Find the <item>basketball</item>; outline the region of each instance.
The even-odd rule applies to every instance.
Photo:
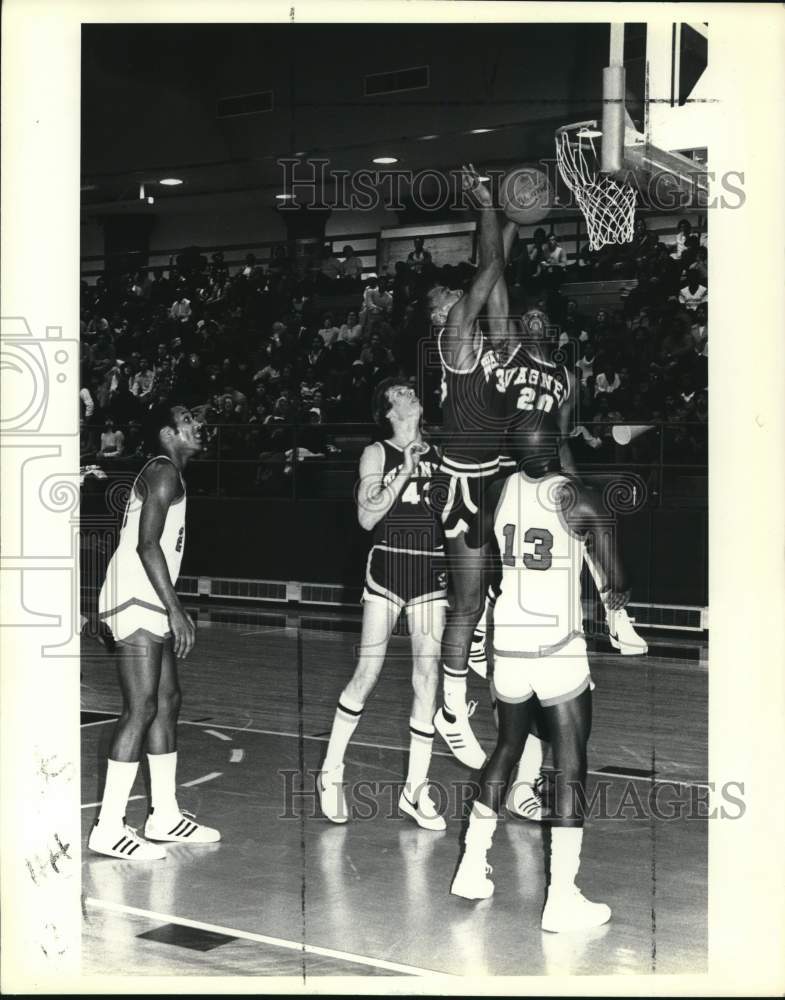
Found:
[[[552,206],[552,195],[551,186],[547,173],[538,167],[524,164],[511,169],[501,180],[499,193],[500,205],[507,218],[521,225],[537,223],[546,217]]]

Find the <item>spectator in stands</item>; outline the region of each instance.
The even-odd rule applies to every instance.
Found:
[[[706,301],[708,292],[706,286],[701,284],[699,274],[693,270],[689,270],[687,276],[687,283],[680,289],[679,296],[679,302],[688,309],[693,312],[702,304]]]
[[[410,271],[414,275],[416,287],[420,287],[423,281],[427,279],[433,268],[432,254],[424,248],[424,238],[420,236],[414,238],[414,249],[408,254],[406,264]]]
[[[131,384],[131,392],[142,401],[146,402],[152,390],[155,378],[155,374],[154,370],[146,358],[140,360],[139,370],[133,378]]]
[[[704,302],[697,306],[693,314],[693,321],[691,329],[691,333],[693,340],[696,354],[701,356],[708,357],[708,311],[707,304]]]
[[[679,261],[687,245],[687,241],[691,234],[691,224],[688,219],[684,218],[678,222],[675,242],[672,246],[670,256],[675,261]]]
[[[327,244],[323,247],[320,268],[320,273],[322,280],[322,284],[327,283],[331,283],[339,278],[340,274],[340,266],[331,244]]]
[[[330,348],[340,334],[340,329],[335,323],[331,313],[325,313],[323,317],[321,326],[318,331],[318,335],[321,339],[324,347]]]
[[[695,251],[695,260],[687,267],[687,275],[693,272],[697,275],[701,284],[707,285],[708,273],[708,267],[707,250],[706,246],[699,245]]]
[[[342,342],[348,345],[354,345],[359,343],[363,332],[363,326],[359,321],[357,312],[353,311],[349,311],[346,316],[346,320],[340,327],[337,339],[338,344]]]
[[[329,363],[330,357],[325,348],[324,342],[321,336],[317,333],[312,339],[309,351],[305,354],[304,362],[316,372],[320,377],[326,369]]]
[[[127,458],[143,458],[145,454],[145,442],[141,424],[139,420],[133,419],[128,424],[128,430],[124,442],[124,456]]]
[[[677,319],[672,321],[662,340],[659,359],[660,363],[667,370],[689,359],[694,353],[694,343],[691,333],[691,328]]]
[[[581,356],[576,364],[579,380],[584,386],[588,379],[593,376],[595,360],[595,352],[593,344],[589,339],[583,343]]]
[[[362,271],[363,267],[361,258],[355,254],[354,248],[350,245],[346,245],[343,249],[343,259],[339,266],[339,271],[340,277],[348,283],[357,285],[362,275]]]
[[[98,459],[117,459],[121,458],[124,452],[124,436],[121,430],[115,428],[114,422],[111,418],[107,418],[104,425],[104,429],[101,434],[100,443],[100,448],[98,454]]]
[[[170,309],[170,315],[173,320],[180,323],[187,323],[191,318],[192,313],[191,302],[183,293],[180,298],[176,299],[173,303]]]
[[[555,234],[551,233],[548,237],[542,250],[542,268],[546,275],[552,276],[555,274],[561,274],[568,267],[568,262],[566,253],[560,244]]]
[[[614,394],[621,386],[621,379],[613,364],[607,361],[603,366],[602,370],[596,377],[594,385],[594,389],[595,397],[604,393],[610,395]]]
[[[93,416],[95,409],[95,403],[89,389],[84,383],[86,379],[86,371],[83,370],[80,381],[82,384],[79,393],[81,414],[80,412],[80,419],[89,422]]]
[[[399,325],[402,321],[407,307],[414,298],[414,284],[411,273],[404,262],[398,261],[395,265],[395,272],[392,285],[392,292],[393,304],[391,314],[392,323]]]

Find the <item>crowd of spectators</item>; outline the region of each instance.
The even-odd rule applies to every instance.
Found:
[[[368,423],[373,386],[390,374],[415,375],[420,344],[429,331],[421,300],[424,289],[436,278],[451,287],[466,287],[475,271],[472,262],[443,267],[418,237],[411,252],[387,274],[364,276],[361,258],[347,245],[339,259],[329,247],[307,270],[278,247],[265,267],[251,254],[231,273],[220,251],[207,260],[198,253],[184,253],[168,267],[102,275],[81,287],[81,464],[132,462],[142,459],[144,412],[162,400],[187,404],[207,426],[207,459],[238,459],[257,463],[253,487],[263,492],[269,479],[288,473],[293,462],[336,453],[335,432],[322,424]],[[639,218],[633,243],[594,254],[583,253],[571,264],[557,238],[540,230],[514,247],[507,275],[517,308],[539,307],[560,330],[560,344],[581,388],[577,446],[601,454],[615,421],[671,423],[675,461],[705,459],[705,436],[689,428],[706,421],[708,332],[706,247],[684,219],[670,242],[659,241]],[[587,311],[561,293],[562,280],[578,273],[581,281],[608,277],[632,280],[613,307]],[[438,379],[434,378],[424,400],[427,421],[439,423]]]

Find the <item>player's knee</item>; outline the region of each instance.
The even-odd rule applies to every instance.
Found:
[[[158,711],[158,696],[154,693],[145,693],[131,699],[128,708],[128,715],[130,720],[138,726],[145,727],[151,723],[155,717]]]
[[[175,718],[178,716],[182,702],[181,688],[177,687],[169,690],[159,692],[157,703],[157,715],[169,718]]]
[[[437,659],[433,657],[415,658],[412,673],[412,686],[416,696],[427,697],[438,687],[439,673],[439,668]]]

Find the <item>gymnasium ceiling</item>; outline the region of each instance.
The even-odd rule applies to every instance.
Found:
[[[101,213],[139,208],[139,184],[156,197],[155,213],[177,210],[177,201],[221,192],[252,191],[274,200],[283,187],[279,157],[300,153],[329,159],[332,170],[374,169],[373,156],[392,155],[400,160],[394,169],[452,168],[467,160],[487,168],[552,156],[555,126],[600,114],[601,69],[607,60],[608,25],[509,24],[497,25],[342,25],[310,24],[196,25],[84,25],[82,41],[82,200],[86,211]],[[370,97],[365,95],[365,75],[427,65],[428,87]],[[228,97],[273,91],[273,110],[255,114],[219,118],[218,102]],[[184,179],[181,187],[161,187],[157,181],[170,175]],[[472,129],[492,129],[483,134],[469,134]]]

